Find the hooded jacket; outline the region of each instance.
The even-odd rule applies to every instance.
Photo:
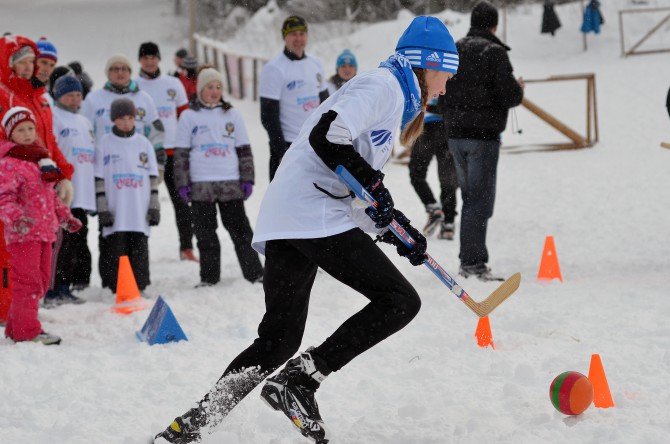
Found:
[[[71,179],[74,169],[72,165],[68,163],[59,148],[53,133],[52,113],[49,105],[44,96],[46,88],[34,78],[38,70],[36,62],[32,81],[18,77],[10,67],[9,61],[12,55],[24,46],[30,46],[37,55],[38,50],[34,42],[22,36],[8,35],[0,38],[0,120],[11,107],[22,106],[32,111],[36,120],[36,129],[38,137],[38,144],[46,147],[54,161],[66,178]],[[0,138],[5,139],[4,129],[0,128]]]
[[[7,154],[16,144],[6,140],[0,140],[0,219],[4,224],[4,234],[7,244],[18,242],[54,242],[59,224],[67,221],[71,216],[70,209],[56,196],[54,182],[47,182],[42,179],[40,168],[37,163],[7,156]],[[33,222],[26,234],[21,234],[14,229],[14,224],[23,216],[30,218]]]
[[[448,137],[453,138],[488,140],[498,140],[501,132],[505,129],[509,109],[520,104],[523,98],[523,90],[513,75],[513,69],[507,54],[510,49],[488,30],[471,28],[467,35],[456,43],[460,59],[458,74],[447,82],[445,95],[439,97],[438,102],[445,110],[444,120],[448,130]]]

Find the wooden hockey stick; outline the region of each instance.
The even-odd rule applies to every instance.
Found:
[[[662,142],[661,141],[660,146],[664,148],[670,149],[670,143],[666,142]]]
[[[500,285],[497,289],[481,302],[477,302],[470,297],[465,291],[433,258],[430,254],[426,253],[426,260],[424,263],[450,290],[455,295],[472,311],[480,317],[485,317],[501,304],[519,288],[521,278],[521,274],[517,272]],[[368,203],[369,206],[376,208],[377,203],[373,196],[349,173],[347,169],[340,165],[336,169],[336,173],[353,192],[362,200]],[[412,248],[415,244],[414,240],[398,222],[394,219],[389,226],[390,230],[408,247]]]

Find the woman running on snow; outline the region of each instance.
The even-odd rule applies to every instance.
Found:
[[[308,349],[289,361],[280,372],[269,378],[260,395],[273,409],[283,412],[303,435],[318,443],[327,443],[329,438],[314,397],[315,391],[329,374],[339,370],[356,357],[407,325],[419,311],[421,302],[415,290],[363,229],[382,233],[381,240],[395,245],[400,255],[408,258],[414,266],[425,262],[426,240],[394,206],[391,194],[383,183],[384,174],[380,170],[391,154],[394,130],[400,126],[402,144],[408,146],[421,134],[424,119],[423,110],[429,100],[445,92],[445,83],[457,72],[458,56],[454,41],[445,25],[438,18],[422,16],[414,19],[398,42],[395,53],[377,68],[357,75],[321,105],[303,126],[300,134],[285,155],[262,201],[252,246],[266,257],[264,281],[266,312],[258,328],[258,339],[232,361],[216,385],[199,403],[156,436],[155,443],[187,443],[199,441],[204,430],[214,428],[251,391],[297,352],[301,344],[307,316],[310,292],[319,268],[366,297],[370,302],[346,321],[320,345]],[[349,190],[333,171],[340,165],[344,166],[379,202],[376,210],[353,207]],[[417,241],[411,250],[395,239],[387,227],[393,218]]]

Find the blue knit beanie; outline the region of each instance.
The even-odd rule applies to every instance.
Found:
[[[404,55],[413,67],[430,69],[450,72],[456,74],[459,62],[458,52],[453,38],[444,23],[434,16],[417,16],[412,22],[400,38],[396,47],[396,52]]]
[[[58,54],[55,46],[44,37],[41,37],[36,43],[39,53],[36,58],[49,58],[56,62],[58,61]]]
[[[57,100],[64,95],[71,92],[81,92],[83,91],[81,83],[77,78],[71,75],[65,75],[58,78],[55,83],[53,87],[53,97]]]
[[[356,58],[350,50],[346,49],[337,57],[336,66],[336,71],[341,66],[346,64],[353,65],[356,70],[358,67]]]

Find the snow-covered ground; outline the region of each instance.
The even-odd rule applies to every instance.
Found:
[[[501,155],[496,210],[489,226],[490,265],[497,274],[523,273],[521,288],[490,317],[496,350],[478,348],[474,336],[477,318],[423,267],[414,268],[388,248],[389,255],[422,295],[423,310],[409,326],[328,378],[317,395],[334,443],[425,444],[466,443],[606,443],[645,444],[666,442],[670,427],[670,326],[669,269],[670,261],[670,151],[659,148],[659,141],[670,141],[670,122],[664,106],[670,70],[667,54],[621,58],[617,10],[635,6],[627,0],[610,0],[602,4],[606,22],[600,36],[588,35],[588,52],[583,52],[579,1],[556,8],[563,25],[555,37],[539,34],[542,5],[525,6],[508,12],[508,41],[516,74],[535,79],[561,74],[596,72],[601,142],[585,150]],[[150,238],[152,295],[164,295],[190,341],[150,347],[134,338],[146,319],[148,310],[121,318],[110,311],[115,296],[101,288],[97,271],[83,296],[88,303],[39,312],[45,329],[64,337],[60,347],[18,344],[0,338],[0,442],[13,444],[90,443],[144,443],[202,396],[218,378],[229,361],[253,339],[264,308],[262,288],[243,281],[228,235],[222,229],[223,281],[214,288],[197,289],[198,265],[179,261],[172,207],[162,189],[163,221]],[[101,87],[103,65],[111,53],[126,52],[134,61],[140,42],[151,39],[161,44],[164,70],[171,69],[171,54],[185,43],[180,34],[182,26],[172,14],[173,3],[162,0],[31,0],[1,0],[0,28],[36,38],[44,34],[55,43],[64,62],[79,59]],[[283,417],[261,404],[256,390],[203,442],[234,444],[296,444],[306,442]],[[554,410],[547,393],[553,377],[568,369],[587,373],[592,353],[601,355],[616,407],[608,409],[591,408],[579,417],[567,417]],[[363,69],[374,66],[389,53],[411,17],[403,12],[398,20],[359,27],[354,31],[312,44],[330,74],[336,54],[347,46],[355,52]],[[364,299],[323,273],[317,276],[303,347],[319,343],[364,303]],[[526,96],[577,129],[584,129],[585,88],[580,83],[559,85],[529,84]],[[233,101],[244,114],[256,156],[257,186],[246,207],[253,222],[267,182],[267,139],[259,120],[258,103]],[[393,163],[386,166],[387,180],[399,208],[420,225],[424,218],[423,208],[410,186],[406,167]],[[558,134],[523,110],[517,112],[523,134],[503,134],[507,144],[563,141]],[[546,235],[554,235],[564,281],[538,282],[536,277]],[[429,240],[429,252],[452,274],[458,271],[458,241]],[[279,48],[278,31],[260,28],[268,37],[254,40],[256,53],[271,53]],[[477,300],[487,296],[496,285],[457,277],[460,284]],[[467,33],[468,16],[447,11],[438,16],[449,20],[456,39]],[[655,22],[639,17],[625,24],[631,39],[640,38]],[[670,47],[670,31],[667,23],[653,43]],[[96,255],[97,220],[92,218],[90,244]],[[655,0],[646,6],[669,6],[666,0]],[[437,186],[436,172],[430,169],[431,183]],[[236,52],[251,51],[238,43]]]

